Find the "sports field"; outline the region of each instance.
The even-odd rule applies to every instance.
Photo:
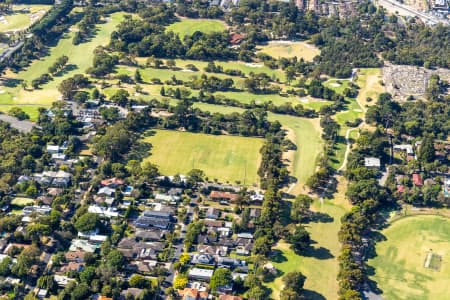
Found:
[[[179,34],[181,39],[183,39],[185,35],[191,35],[197,31],[205,33],[218,32],[225,31],[226,27],[225,23],[217,20],[203,19],[184,19],[180,21],[167,26],[166,31],[172,31]]]
[[[51,5],[13,5],[11,12],[5,15],[0,13],[0,32],[4,32],[19,31],[23,30],[27,28],[31,25],[36,22],[50,9]]]
[[[302,58],[306,61],[312,61],[314,57],[320,54],[320,50],[314,46],[305,42],[280,41],[274,41],[266,45],[259,47],[259,52],[264,53],[271,56],[275,58],[282,58],[280,57],[290,58],[296,56],[299,58]]]
[[[437,300],[449,299],[450,291],[450,265],[449,261],[450,251],[450,219],[438,216],[428,215],[406,217],[395,221],[387,228],[381,232],[387,239],[376,244],[376,250],[377,256],[369,261],[369,265],[375,268],[375,274],[370,278],[378,283],[378,287],[383,291],[382,298],[392,300],[398,299],[419,300],[430,299]],[[443,258],[441,262],[437,261],[439,257]]]
[[[192,169],[200,169],[204,171],[209,180],[217,179],[220,181],[234,183],[239,180],[243,184],[247,185],[258,184],[257,170],[260,162],[260,154],[259,152],[264,140],[259,138],[252,138],[233,136],[219,136],[184,132],[164,130],[157,130],[155,135],[144,138],[146,141],[152,144],[151,154],[148,159],[159,166],[160,172],[164,175],[186,174]]]

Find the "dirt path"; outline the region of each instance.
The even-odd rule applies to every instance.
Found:
[[[341,171],[345,169],[347,163],[347,159],[349,154],[351,150],[351,144],[349,138],[350,132],[356,129],[354,128],[351,128],[347,129],[345,137],[346,143],[346,150],[344,156],[343,162],[341,166],[339,167],[337,171]]]

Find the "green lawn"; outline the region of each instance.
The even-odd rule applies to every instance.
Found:
[[[186,35],[191,35],[197,31],[205,33],[218,32],[225,31],[226,27],[225,23],[221,21],[209,19],[184,19],[180,21],[167,26],[166,31],[172,31],[179,34],[182,40]]]
[[[450,220],[444,217],[428,215],[408,217],[395,221],[387,228],[381,232],[387,239],[376,244],[376,257],[370,260],[369,265],[375,268],[375,274],[370,278],[377,282],[378,286],[383,292],[382,297],[391,300],[401,299],[414,300],[431,299],[435,300],[448,299],[450,292],[450,265],[449,261],[450,249]],[[431,252],[442,256],[441,270],[437,271],[424,267],[427,254]]]
[[[358,96],[358,101],[365,110],[368,106],[376,104],[377,99],[379,94],[385,92],[385,86],[381,85],[382,77],[382,68],[365,68],[358,70],[356,83],[361,89]],[[374,99],[370,102],[366,101],[368,97]]]
[[[345,212],[345,208],[341,205],[332,200],[324,200],[323,204],[316,200],[313,206],[313,210],[326,214],[333,219],[332,222],[320,222],[307,224],[306,227],[315,243],[312,249],[302,256],[297,255],[290,249],[289,244],[282,242],[278,243],[275,248],[282,252],[272,260],[273,265],[284,274],[294,271],[301,271],[307,278],[305,283],[306,295],[306,299],[312,300],[331,299],[337,299],[338,284],[336,279],[338,271],[338,264],[337,259],[340,249],[340,245],[337,237],[340,226],[340,219]],[[268,287],[272,289],[272,297],[279,300],[279,293],[283,289],[282,276],[278,276],[274,281],[269,283]]]
[[[314,173],[318,157],[322,150],[322,141],[320,135],[320,131],[317,120],[277,114],[269,113],[268,117],[270,121],[278,120],[288,131],[288,138],[292,140],[297,146],[297,150],[293,151],[286,155],[290,165],[290,171],[298,180],[299,185],[294,191],[299,191],[309,177]],[[196,108],[213,113],[215,112],[228,114],[233,112],[242,113],[244,109],[236,107],[229,107],[204,103],[199,103],[197,102],[193,104]],[[170,104],[175,104],[177,100],[173,100]]]
[[[165,175],[186,174],[194,168],[203,170],[210,180],[217,179],[223,182],[235,183],[238,179],[243,184],[250,185],[258,183],[257,171],[260,161],[260,155],[259,151],[262,146],[264,140],[260,138],[252,138],[233,136],[220,136],[165,130],[157,130],[155,135],[144,138],[146,141],[152,144],[151,153],[148,160],[158,165],[161,173]]]
[[[30,198],[20,197],[15,197],[11,202],[12,205],[19,206],[23,206],[30,205],[34,204],[35,200]]]
[[[50,9],[51,5],[13,5],[12,12],[5,15],[0,15],[0,32],[20,31],[25,29],[37,21]]]
[[[289,58],[296,56],[299,58],[303,58],[306,61],[312,61],[314,57],[320,54],[320,50],[314,46],[305,42],[272,42],[267,45],[260,46],[258,52],[264,53],[273,57],[276,58],[284,57]]]
[[[105,45],[109,42],[110,34],[121,21],[125,13],[113,13],[108,20],[108,21],[97,26],[98,30],[94,38],[87,42],[77,45],[73,45],[72,41],[73,37],[73,31],[76,30],[76,25],[72,26],[69,32],[64,34],[55,47],[51,48],[49,54],[43,58],[34,62],[26,69],[16,74],[9,73],[6,77],[21,81],[25,81],[29,83],[34,79],[47,72],[49,66],[53,64],[56,59],[66,54],[69,58],[68,64],[71,70],[60,76],[55,76],[52,81],[44,85],[39,90],[25,90],[19,85],[15,87],[5,87],[0,95],[0,111],[7,111],[12,106],[31,105],[35,105],[34,107],[28,106],[27,109],[33,115],[37,115],[37,111],[38,107],[49,107],[51,103],[59,99],[60,95],[57,88],[61,81],[76,74],[82,74],[92,65],[93,59],[93,52],[95,48],[101,45]],[[1,106],[2,105],[7,105],[10,107]]]
[[[288,137],[297,145],[297,149],[289,158],[291,165],[291,172],[298,180],[298,188],[304,185],[306,181],[315,171],[318,158],[323,146],[320,131],[318,124],[318,120],[315,120],[285,115],[281,115],[269,113],[269,120],[272,121],[278,120],[283,126],[289,129]]]

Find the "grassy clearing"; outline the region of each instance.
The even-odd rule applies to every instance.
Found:
[[[358,72],[356,83],[361,88],[357,99],[360,104],[364,110],[369,106],[375,104],[379,94],[385,92],[385,88],[381,85],[382,77],[382,68],[366,68],[364,69],[359,69]],[[368,97],[374,99],[370,102],[366,101]]]
[[[34,204],[34,199],[22,197],[15,197],[11,202],[12,205],[19,206],[25,206]]]
[[[51,5],[13,5],[12,12],[6,15],[0,15],[0,32],[20,31],[25,29],[37,21],[50,9]]]
[[[145,138],[145,140],[153,145],[150,156],[148,160],[158,165],[161,173],[165,175],[185,174],[194,168],[203,170],[210,179],[217,179],[221,181],[233,183],[238,180],[247,185],[255,184],[258,182],[257,171],[260,160],[260,155],[259,151],[263,143],[263,139],[232,136],[218,136],[185,132],[157,130],[155,135]]]
[[[345,188],[345,182],[340,180],[336,197],[332,200],[324,200],[322,205],[319,200],[315,201],[312,207],[313,210],[327,215],[332,218],[332,222],[320,222],[307,224],[306,226],[316,244],[314,244],[312,249],[302,256],[297,255],[290,249],[288,244],[281,242],[274,248],[282,251],[272,262],[274,266],[284,274],[294,271],[300,271],[307,277],[305,285],[307,299],[337,299],[338,284],[336,280],[339,266],[337,260],[340,249],[340,245],[337,237],[340,226],[340,219],[348,208],[348,205],[344,198]],[[272,297],[279,300],[279,293],[283,288],[282,275],[267,285],[272,289]]]
[[[375,270],[375,274],[370,278],[377,282],[378,286],[383,292],[383,299],[406,299],[410,300],[429,299],[447,299],[450,294],[450,266],[449,261],[450,249],[449,245],[450,237],[450,219],[438,216],[423,215],[407,217],[396,221],[380,233],[387,239],[376,244],[376,257],[368,261]],[[430,251],[443,257],[440,272],[424,267],[427,255]]]
[[[303,58],[306,61],[312,61],[314,57],[320,54],[320,50],[314,46],[305,42],[292,42],[288,41],[286,42],[268,42],[270,44],[259,47],[258,52],[264,53],[273,57],[276,58],[284,57],[289,58],[296,56],[299,58]]]
[[[36,116],[38,107],[48,107],[61,96],[57,89],[61,81],[76,74],[82,74],[91,66],[93,59],[93,52],[96,47],[107,44],[110,38],[110,34],[123,18],[124,13],[113,13],[108,20],[108,21],[97,26],[98,29],[96,35],[88,42],[77,45],[73,45],[72,41],[74,32],[76,25],[72,26],[68,32],[64,34],[55,47],[51,48],[49,54],[40,60],[34,61],[27,69],[22,71],[17,74],[9,73],[5,79],[12,79],[21,81],[25,81],[29,83],[34,79],[47,72],[48,68],[62,55],[66,55],[70,58],[68,62],[69,70],[61,76],[55,76],[52,81],[44,85],[39,90],[24,90],[21,86],[9,87],[5,87],[2,94],[0,94],[0,104],[16,106],[21,107],[21,105],[36,105],[33,107],[29,106],[26,110],[33,111]],[[4,106],[0,106],[0,111],[7,111]]]
[[[172,31],[179,34],[180,38],[183,39],[187,35],[191,35],[198,31],[205,33],[218,32],[224,31],[227,28],[224,22],[216,20],[204,19],[184,19],[180,21],[167,26],[166,31]]]

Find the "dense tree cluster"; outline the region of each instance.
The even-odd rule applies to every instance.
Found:
[[[17,130],[11,128],[9,124],[0,121],[0,175],[0,195],[4,195],[5,193],[9,192],[11,187],[15,184],[17,177],[21,174],[27,173],[29,174],[38,169],[41,165],[40,159],[43,155],[42,144],[39,143],[39,139],[36,141],[29,135],[20,134]]]
[[[77,45],[84,41],[87,41],[95,32],[96,28],[96,24],[100,21],[101,17],[97,8],[91,5],[84,8],[84,14],[82,20],[78,24],[79,30],[75,33],[72,41],[74,45]]]
[[[397,40],[396,47],[382,54],[384,58],[396,64],[406,64],[410,65],[423,66],[427,68],[436,67],[450,68],[450,58],[448,54],[450,51],[450,26],[439,25],[435,27],[432,27],[416,22],[405,27],[397,26],[395,32],[397,36]]]
[[[72,100],[73,96],[74,96],[76,91],[80,89],[85,88],[89,85],[90,81],[89,78],[81,74],[77,74],[72,77],[70,77],[66,79],[61,82],[58,88],[59,91],[62,95],[64,99]]]
[[[341,220],[341,228],[339,232],[339,240],[342,244],[341,254],[338,259],[340,268],[338,276],[340,291],[339,289],[340,299],[362,299],[360,292],[361,288],[367,277],[365,270],[363,258],[361,256],[367,244],[368,236],[378,217],[378,212],[381,205],[389,204],[390,197],[385,188],[379,186],[377,178],[378,173],[365,167],[362,159],[367,156],[380,154],[378,148],[367,145],[362,141],[366,139],[370,139],[374,141],[378,139],[383,139],[379,132],[371,133],[365,132],[358,142],[358,148],[351,154],[345,175],[349,180],[348,192],[345,194],[354,205],[351,211],[345,214]]]

